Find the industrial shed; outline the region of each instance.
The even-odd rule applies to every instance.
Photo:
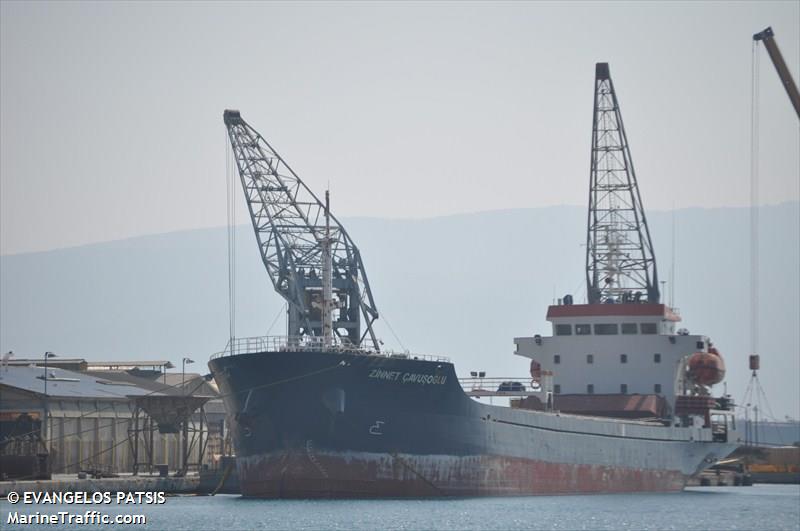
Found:
[[[186,398],[201,396],[192,403],[202,404],[213,396],[215,389],[207,384],[197,375],[185,375],[186,389],[177,389],[158,381],[158,374],[128,370],[111,370],[71,371],[56,367],[45,368],[32,365],[22,366],[17,364],[0,368],[0,453],[4,464],[2,472],[10,476],[15,472],[12,464],[24,461],[24,453],[31,461],[32,453],[46,454],[48,472],[59,473],[93,472],[101,475],[135,471],[134,464],[166,465],[172,471],[186,471],[185,462],[200,466],[201,450],[210,444],[209,435],[215,431],[212,446],[220,446],[225,423],[217,418],[211,426],[206,416],[194,412],[183,433],[161,433],[142,406],[145,400],[162,397],[161,403],[169,404],[188,403]],[[196,444],[181,436],[190,430],[205,438],[205,444]],[[47,476],[41,465],[30,475]],[[39,445],[32,443],[37,438],[41,441]],[[189,449],[188,455],[184,455],[184,447]]]

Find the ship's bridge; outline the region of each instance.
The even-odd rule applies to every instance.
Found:
[[[709,337],[692,334],[685,330],[674,330],[680,318],[676,311],[664,304],[646,303],[617,303],[613,304],[562,304],[549,306],[546,319],[552,323],[552,336],[515,337],[515,354],[534,360],[542,372],[552,372],[552,394],[618,394],[661,395],[672,405],[675,401],[675,397],[683,391],[682,367],[686,357],[696,352],[707,352],[710,345]]]

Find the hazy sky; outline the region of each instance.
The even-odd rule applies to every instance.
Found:
[[[647,209],[748,204],[749,198],[751,35],[770,24],[795,79],[800,71],[800,2],[462,3],[131,3],[1,2],[0,15],[0,254],[17,253],[175,230],[225,224],[225,108],[238,108],[315,191],[330,185],[337,216],[424,217],[485,210],[564,204],[586,204],[594,62],[610,62]],[[772,203],[800,198],[800,126],[763,48],[761,52],[761,203]]]

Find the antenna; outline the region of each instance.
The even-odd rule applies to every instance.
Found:
[[[675,306],[675,300],[674,296],[675,288],[676,264],[676,213],[674,201],[673,200],[672,214],[671,255],[671,263],[669,283],[669,306],[673,309]]]

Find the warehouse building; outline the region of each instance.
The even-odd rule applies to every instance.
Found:
[[[175,374],[165,377],[166,362],[127,362],[127,366],[116,362],[87,362],[83,360],[59,360],[74,370],[68,370],[51,361],[46,369],[30,360],[16,360],[0,368],[0,454],[2,473],[8,477],[45,476],[49,474],[87,472],[97,475],[151,471],[157,465],[174,473],[185,473],[187,468],[198,468],[211,459],[212,453],[221,451],[225,428],[224,411],[215,386],[196,374],[179,375],[179,384],[164,382],[175,381]],[[181,414],[190,415],[187,422],[181,425]]]

